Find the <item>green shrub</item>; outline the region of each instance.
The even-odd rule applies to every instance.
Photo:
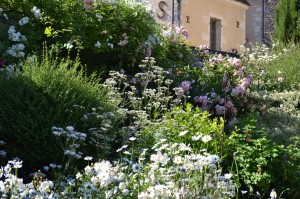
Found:
[[[175,107],[165,114],[162,121],[158,123],[154,123],[153,125],[145,126],[141,134],[142,144],[144,139],[145,140],[157,142],[162,139],[166,139],[172,142],[182,142],[188,144],[193,144],[193,148],[201,149],[205,149],[214,154],[220,154],[221,152],[223,123],[222,119],[221,121],[216,118],[212,120],[208,112],[206,111],[202,111],[197,107],[194,109],[190,103],[183,107]],[[207,137],[214,140],[208,144],[200,141],[203,137]]]
[[[153,45],[158,45],[158,37],[160,37],[157,24],[152,16],[145,6],[140,3],[136,3],[120,0],[112,2],[108,1],[91,1],[91,3],[86,3],[82,0],[73,0],[61,1],[51,0],[44,2],[36,0],[25,2],[21,0],[12,1],[6,0],[3,9],[9,13],[12,17],[17,17],[26,16],[30,17],[30,21],[27,26],[33,27],[34,32],[29,29],[24,29],[24,34],[29,37],[33,37],[37,33],[44,36],[36,37],[36,40],[28,40],[29,46],[39,46],[41,50],[41,39],[66,50],[61,55],[66,55],[68,49],[72,49],[72,54],[77,54],[77,49],[81,49],[81,61],[88,65],[91,70],[102,71],[108,72],[112,67],[119,70],[121,67],[130,68],[138,63],[145,55],[147,47],[153,48]],[[40,10],[41,16],[36,18],[33,17],[32,8],[35,7]]]
[[[279,179],[274,179],[274,175],[278,171],[274,171],[278,168],[273,166],[279,163],[279,156],[282,156],[283,147],[275,144],[269,139],[264,135],[264,132],[253,127],[250,122],[239,132],[232,132],[229,137],[226,141],[226,146],[225,150],[227,155],[226,160],[232,163],[232,169],[235,176],[241,187],[238,188],[250,190],[250,193],[254,194],[257,190],[263,196],[268,193],[272,181],[276,181]]]
[[[257,127],[264,128],[268,131],[268,136],[278,143],[280,144],[284,144],[288,142],[289,138],[300,135],[300,99],[300,91],[278,92],[266,92],[252,93],[251,102],[254,106],[253,108],[260,112],[257,116]]]
[[[0,113],[1,117],[0,126],[0,133],[1,137],[7,144],[7,150],[8,158],[18,157],[29,163],[31,167],[42,166],[38,164],[44,164],[61,160],[62,154],[59,144],[51,132],[51,126],[60,126],[64,127],[72,125],[81,131],[85,128],[84,123],[82,120],[83,115],[94,107],[102,107],[102,111],[112,110],[113,105],[107,105],[108,99],[105,98],[105,90],[100,87],[99,80],[96,76],[87,77],[84,71],[81,67],[79,61],[73,62],[69,60],[64,60],[60,61],[46,54],[41,60],[33,59],[28,60],[24,65],[22,74],[16,73],[0,77],[0,92],[1,96],[0,103]]]

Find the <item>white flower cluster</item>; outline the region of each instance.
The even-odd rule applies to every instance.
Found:
[[[75,131],[74,127],[72,126],[67,126],[65,131],[63,128],[57,127],[55,127],[55,126],[51,128],[53,134],[57,136],[61,136],[66,137],[69,139],[75,139],[84,141],[86,138],[86,134],[84,133],[79,132]]]
[[[76,178],[78,181],[82,181],[82,186],[78,188],[80,194],[84,195],[86,197],[93,194],[97,193],[97,197],[101,198],[101,196],[107,198],[115,198],[112,196],[122,195],[127,196],[129,193],[128,184],[125,180],[126,176],[124,172],[121,172],[122,168],[120,164],[113,165],[108,161],[103,160],[85,168],[83,173],[77,173]],[[87,182],[85,177],[88,177],[89,180]]]
[[[80,195],[87,197],[87,193],[99,198],[114,198],[121,195],[139,199],[170,198],[219,198],[228,199],[235,196],[235,186],[231,179],[233,175],[229,173],[222,175],[218,167],[220,160],[218,156],[205,153],[201,154],[194,153],[190,146],[180,143],[166,143],[166,139],[159,142],[152,149],[156,151],[150,158],[150,162],[145,162],[145,154],[146,150],[142,153],[139,159],[139,163],[134,163],[130,160],[123,158],[123,164],[118,163],[112,164],[107,161],[103,161],[90,165],[85,168],[83,173],[78,173],[75,178],[83,183],[78,187]],[[120,151],[126,148],[128,146],[123,146]]]
[[[17,58],[22,58],[26,55],[25,54],[23,51],[25,47],[22,43],[18,43],[20,44],[16,44],[8,48],[8,50],[6,52],[10,55]]]
[[[62,129],[64,128],[56,127],[55,126],[51,128],[52,132],[55,136],[61,137],[65,137],[66,138],[66,142],[69,143],[67,148],[65,149],[64,154],[68,156],[71,156],[77,159],[81,159],[83,154],[83,153],[77,150],[81,147],[81,143],[85,141],[87,135],[85,133],[77,132],[73,126],[70,126],[66,127],[66,130]],[[70,141],[72,142],[69,142]]]
[[[25,184],[22,179],[18,178],[17,176],[13,174],[14,169],[18,169],[22,167],[22,161],[16,160],[12,160],[14,161],[9,161],[7,165],[4,167],[0,167],[0,197],[3,198],[58,198],[58,195],[53,192],[52,189],[54,187],[54,183],[51,181],[46,180],[41,182],[38,184],[34,185],[34,183],[32,182]]]
[[[9,30],[8,31],[8,36],[11,41],[19,42],[22,41],[26,41],[27,39],[26,37],[19,32],[16,32],[15,26],[10,26]]]
[[[32,13],[34,14],[35,18],[39,18],[43,16],[42,15],[40,8],[39,10],[35,5],[31,10]]]
[[[18,23],[19,23],[19,25],[23,26],[24,25],[28,23],[29,23],[29,17],[22,17],[24,18],[20,19]]]
[[[158,153],[151,155],[151,162],[147,165],[148,171],[144,173],[143,180],[139,184],[149,184],[146,190],[142,191],[138,194],[138,198],[142,199],[155,198],[228,198],[232,198],[235,194],[235,186],[231,179],[232,174],[226,174],[222,177],[221,172],[218,168],[218,164],[220,160],[218,156],[204,153],[205,154],[195,154],[190,147],[182,143],[178,143],[170,144],[162,142],[154,146],[154,148]]]
[[[144,149],[139,158],[139,162],[134,164],[132,160],[124,158],[122,163],[116,162],[112,163],[104,160],[94,163],[85,167],[84,171],[77,173],[75,178],[69,178],[63,177],[67,182],[60,182],[60,190],[55,193],[52,188],[57,187],[54,182],[45,180],[40,182],[34,186],[32,182],[28,184],[24,184],[22,179],[17,178],[13,173],[13,169],[18,169],[22,167],[22,161],[16,160],[10,161],[4,168],[0,167],[0,179],[5,179],[0,182],[0,197],[5,197],[9,194],[15,198],[57,198],[61,197],[66,198],[108,198],[126,197],[143,199],[166,198],[219,198],[228,199],[234,197],[235,193],[235,187],[231,179],[233,174],[227,173],[222,176],[218,166],[220,160],[217,155],[203,154],[194,153],[190,146],[180,143],[166,143],[167,139],[162,139],[160,143],[155,144],[152,149],[157,152],[151,155],[150,162],[145,161],[145,156],[147,149]],[[54,126],[54,131],[61,132],[65,130]],[[68,126],[66,131],[73,131],[74,127]],[[68,190],[73,189],[78,191],[70,193]],[[51,169],[58,166],[50,164]],[[91,160],[91,156],[86,158]],[[127,146],[122,147],[124,150]],[[40,176],[44,177],[42,173]]]

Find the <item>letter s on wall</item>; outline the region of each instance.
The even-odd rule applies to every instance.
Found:
[[[167,4],[165,1],[160,1],[158,5],[159,8],[161,12],[159,13],[157,13],[157,15],[159,18],[163,18],[165,15],[165,9],[164,11],[163,7],[168,5]]]

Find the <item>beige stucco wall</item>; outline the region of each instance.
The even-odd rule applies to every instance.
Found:
[[[238,50],[240,46],[245,44],[246,41],[245,36],[245,29],[246,31],[245,22],[246,24],[245,12],[248,7],[244,4],[231,0],[183,0],[181,8],[182,9],[181,16],[182,21],[181,25],[187,28],[189,32],[189,39],[193,45],[205,45],[209,46],[210,42],[210,18],[216,18],[220,20],[222,25],[221,32],[221,50],[225,51],[229,51],[234,48]],[[190,23],[186,23],[186,16],[190,16]],[[239,27],[237,27],[237,22],[239,22]]]

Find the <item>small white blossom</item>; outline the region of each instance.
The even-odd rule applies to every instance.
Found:
[[[64,47],[69,50],[73,48],[73,45],[71,43],[67,43],[63,45],[65,46]]]
[[[140,172],[141,168],[141,165],[137,163],[136,163],[132,165],[132,168],[133,172]]]
[[[101,46],[101,44],[98,40],[95,45],[96,48],[100,48]]]
[[[202,141],[205,143],[210,141],[211,139],[212,141],[212,137],[208,135],[206,135],[202,137]]]
[[[86,156],[85,158],[84,156],[84,160],[89,161],[93,159],[94,158],[90,156]]]
[[[227,180],[231,179],[232,175],[233,174],[228,173],[226,174],[224,174],[224,176]]]
[[[8,164],[9,164],[13,167],[11,168],[21,168],[22,166],[22,162],[24,161],[14,160],[13,161],[9,161]]]
[[[132,154],[128,151],[124,151],[123,153],[129,155],[130,155]]]
[[[277,194],[275,190],[273,189],[270,194],[271,199],[276,199],[277,198]]]
[[[180,137],[185,135],[190,131],[187,130],[185,131],[183,131],[179,133],[179,135]]]
[[[136,137],[130,137],[129,140],[131,141],[135,141],[136,139]]]
[[[76,129],[72,126],[68,126],[65,128],[69,131],[74,131]]]
[[[174,163],[177,164],[178,164],[182,163],[182,157],[180,156],[175,156],[173,160]]]
[[[194,141],[198,141],[202,136],[203,135],[199,135],[197,136],[192,136],[192,140]]]
[[[8,14],[3,14],[3,16],[7,21],[9,19],[7,15]]]
[[[122,181],[119,185],[119,189],[122,190],[126,188],[126,184],[123,182]]]
[[[54,186],[54,183],[51,181],[43,181],[39,186],[39,188],[38,186],[39,191],[44,192],[50,192],[52,187]]]

